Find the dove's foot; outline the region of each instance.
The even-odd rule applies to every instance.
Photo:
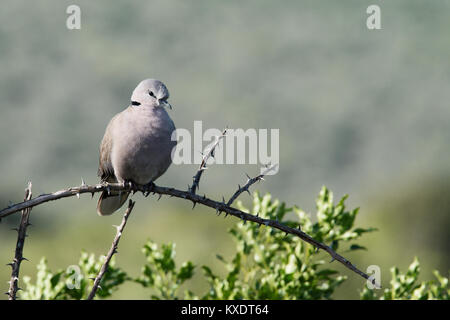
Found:
[[[131,191],[136,192],[137,188],[137,186],[133,181],[129,180],[124,180],[123,185],[123,187],[129,187]]]
[[[148,184],[144,185],[144,188],[143,195],[146,197],[152,192],[155,186],[155,185],[151,180]]]

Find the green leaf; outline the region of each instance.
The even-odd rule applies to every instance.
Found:
[[[357,244],[352,244],[349,249],[349,251],[360,250],[367,250],[367,248],[363,246],[361,246]]]
[[[191,279],[194,273],[195,266],[189,261],[183,263],[178,273],[178,279],[182,282],[183,282],[188,279]]]

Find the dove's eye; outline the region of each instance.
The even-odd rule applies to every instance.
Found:
[[[149,95],[153,97],[155,97],[154,93],[152,92],[154,91],[149,91]]]

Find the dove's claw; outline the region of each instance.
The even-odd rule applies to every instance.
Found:
[[[155,185],[152,181],[150,182],[144,186],[144,190],[143,194],[146,198],[153,190]]]
[[[125,180],[123,183],[123,187],[129,187],[131,191],[135,192],[135,191],[137,188],[136,184],[133,181],[129,180]]]

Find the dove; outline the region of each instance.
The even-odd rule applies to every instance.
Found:
[[[145,186],[151,184],[167,170],[172,162],[172,151],[177,143],[173,136],[176,128],[165,107],[172,108],[168,101],[169,95],[168,89],[161,81],[154,79],[147,79],[140,82],[132,93],[130,105],[124,110],[113,117],[107,126],[106,130],[100,145],[100,150],[98,174],[102,182],[115,183],[132,183]],[[100,216],[112,214],[122,206],[129,196],[129,192],[123,191],[103,191],[98,201],[97,212]]]

